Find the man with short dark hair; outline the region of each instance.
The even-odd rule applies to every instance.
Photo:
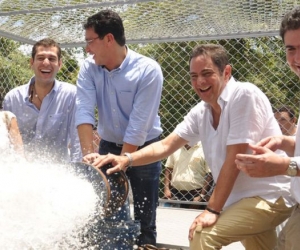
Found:
[[[17,118],[19,127],[23,140],[25,152],[25,156],[29,159],[40,159],[52,162],[65,163],[72,161],[79,161],[82,159],[78,135],[75,125],[75,114],[76,86],[65,82],[57,81],[56,76],[62,65],[61,52],[60,46],[52,39],[46,38],[37,42],[32,49],[32,56],[30,60],[30,65],[34,75],[27,84],[15,88],[8,92],[4,99],[4,110],[8,110],[14,113]]]
[[[282,250],[299,249],[300,221],[300,170],[300,132],[298,129],[295,137],[286,135],[269,137],[262,140],[256,145],[250,145],[255,155],[250,155],[238,154],[236,157],[236,161],[238,168],[250,176],[255,177],[285,176],[286,175],[291,176],[291,192],[297,203],[293,212],[279,236],[278,242],[276,250]],[[284,43],[286,51],[286,59],[291,70],[300,78],[300,8],[299,6],[284,15],[280,28],[280,35]],[[283,150],[287,153],[288,157],[280,157],[273,152],[278,149]]]
[[[283,134],[284,135],[294,136],[296,135],[297,127],[297,118],[295,117],[295,113],[293,109],[289,106],[283,106],[279,108],[274,112],[274,115],[276,119],[277,120]]]
[[[129,49],[126,45],[124,29],[122,20],[116,12],[109,10],[103,10],[89,17],[84,25],[86,44],[86,51],[92,56],[85,60],[80,70],[78,79],[76,125],[78,129],[82,151],[86,162],[93,162],[94,156],[92,127],[95,122],[95,105],[98,110],[98,119],[97,130],[101,139],[99,152],[102,156],[111,153],[119,155],[127,155],[153,142],[158,141],[162,130],[158,111],[161,97],[163,77],[159,64],[153,60]],[[134,213],[135,219],[141,222],[141,234],[138,239],[138,245],[151,244],[156,246],[156,212],[158,201],[159,178],[161,171],[161,164],[159,160],[142,168],[128,169],[123,169],[129,178],[132,189],[134,204]]]

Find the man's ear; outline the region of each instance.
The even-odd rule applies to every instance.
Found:
[[[226,80],[229,80],[231,76],[232,69],[231,65],[227,64],[225,67],[224,72],[224,76]]]
[[[115,41],[114,35],[112,33],[108,33],[105,37],[106,40],[106,44],[111,45],[109,44],[113,44],[111,43]]]

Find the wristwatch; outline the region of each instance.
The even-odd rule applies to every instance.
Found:
[[[298,171],[298,167],[296,161],[291,160],[289,164],[289,166],[286,171],[286,173],[287,175],[292,177],[296,176]]]

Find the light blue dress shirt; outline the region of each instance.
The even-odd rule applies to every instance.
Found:
[[[100,136],[104,140],[120,144],[124,142],[139,146],[143,145],[146,142],[159,136],[162,131],[160,120],[158,115],[163,83],[163,77],[161,69],[158,63],[151,59],[135,52],[127,48],[127,54],[121,65],[116,69],[109,71],[105,68],[95,64],[94,60],[90,57],[85,60],[80,69],[77,85],[77,97],[76,126],[83,124],[95,124],[95,107],[97,107],[99,117],[97,129]]]
[[[26,154],[36,158],[42,157],[43,159],[51,161],[56,161],[64,163],[72,161],[82,161],[80,145],[77,130],[75,126],[75,112],[76,86],[68,83],[56,80],[53,88],[50,93],[46,95],[39,110],[29,101],[29,92],[30,84],[34,83],[35,78],[33,77],[28,84],[17,87],[8,92],[4,99],[3,106],[4,110],[8,110],[16,115]],[[69,145],[70,147],[70,155],[69,152]]]

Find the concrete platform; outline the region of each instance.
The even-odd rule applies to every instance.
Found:
[[[170,249],[183,249],[185,250],[189,248],[188,234],[189,228],[194,218],[200,213],[199,210],[167,207],[163,207],[159,206],[157,210],[157,243],[158,247],[166,247]],[[240,242],[237,242],[222,248],[222,249],[227,250],[243,250],[245,249]]]

